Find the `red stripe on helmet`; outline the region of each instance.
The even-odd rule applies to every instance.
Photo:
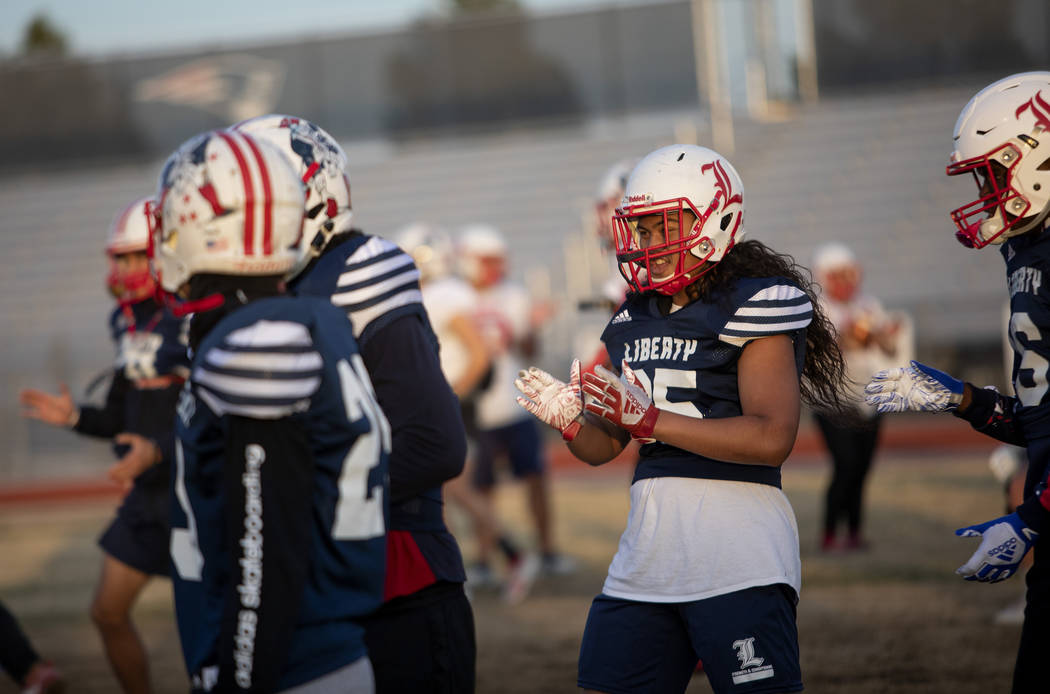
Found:
[[[253,138],[245,136],[245,140],[248,144],[254,156],[259,170],[263,193],[263,213],[264,217],[263,232],[263,254],[267,256],[271,255],[273,251],[272,244],[272,190],[270,177],[265,160],[257,144]]]
[[[229,133],[222,131],[217,131],[218,135],[223,138],[234,155],[239,167],[244,187],[245,195],[244,240],[244,253],[249,256],[254,255],[254,205],[255,201],[252,180],[246,159],[234,140]]]
[[[304,174],[301,179],[303,183],[307,183],[314,175],[320,168],[320,164],[317,162],[313,162],[308,168]]]

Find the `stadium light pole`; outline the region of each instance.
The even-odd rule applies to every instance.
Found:
[[[809,103],[816,102],[819,96],[818,91],[817,66],[813,9],[812,0],[795,0],[796,65],[799,93],[803,102]]]
[[[690,7],[691,13],[695,68],[699,98],[705,94],[710,114],[712,143],[715,150],[726,156],[732,156],[735,145],[730,94],[722,78],[722,48],[719,9],[714,0],[691,0]]]

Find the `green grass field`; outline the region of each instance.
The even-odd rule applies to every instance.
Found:
[[[1019,596],[1023,587],[1020,577],[993,586],[964,582],[953,574],[976,547],[976,541],[954,538],[953,529],[1001,514],[1003,496],[987,467],[987,448],[947,453],[881,452],[868,483],[867,526],[872,547],[865,553],[824,555],[817,550],[818,522],[828,467],[819,454],[790,459],[784,468],[784,485],[798,516],[802,543],[803,587],[798,619],[806,691],[815,694],[968,694],[1008,691],[1020,627],[992,625],[993,613]],[[527,601],[510,607],[491,594],[479,593],[474,598],[478,637],[478,693],[574,692],[577,650],[591,599],[599,591],[627,515],[628,467],[622,464],[593,469],[581,464],[557,469],[552,484],[559,544],[577,559],[580,570],[568,577],[539,579]],[[39,649],[66,671],[74,693],[100,694],[118,691],[87,613],[101,560],[94,541],[110,519],[115,501],[0,504],[0,597],[16,613]],[[172,614],[169,582],[154,581],[134,613],[149,650],[157,692],[187,692]],[[509,482],[500,490],[501,515],[524,538],[530,537],[522,490]],[[691,694],[711,691],[701,674],[688,687]],[[8,680],[2,680],[0,694],[17,691]],[[450,512],[453,528],[461,528],[461,517]],[[464,552],[469,556],[472,542],[464,535]]]

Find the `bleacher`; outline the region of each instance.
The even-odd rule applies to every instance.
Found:
[[[995,250],[971,251],[954,242],[949,210],[973,198],[973,182],[948,179],[944,174],[955,116],[980,83],[957,88],[826,98],[774,122],[737,122],[734,161],[746,185],[747,232],[806,263],[816,244],[831,238],[850,244],[866,264],[866,287],[890,307],[910,311],[916,322],[919,354],[951,354],[953,346],[996,348],[1001,338],[1001,309],[1006,297],[1002,262]],[[55,390],[62,379],[77,393],[112,357],[104,320],[111,306],[102,283],[107,266],[101,249],[113,213],[133,199],[152,192],[161,162],[0,177],[0,208],[2,212],[0,298],[4,346],[0,370],[7,395],[0,410],[0,433],[8,443],[0,457],[0,481],[100,473],[109,456],[107,447],[19,419],[16,398],[19,387],[34,386]],[[708,134],[700,113],[677,112],[625,117],[570,127],[520,127],[496,134],[404,142],[358,142],[331,123],[321,123],[342,139],[351,159],[351,180],[356,220],[367,231],[390,236],[410,221],[427,220],[452,228],[476,221],[493,222],[506,233],[512,253],[512,273],[522,279],[532,267],[545,270],[554,299],[565,298],[565,266],[580,262],[563,254],[566,239],[577,235],[601,173],[614,161],[671,143],[683,124],[697,129],[702,145]],[[580,322],[567,300],[565,309],[549,332],[542,363],[559,371],[570,357],[573,327]],[[1001,362],[996,362],[990,378],[1001,379]]]

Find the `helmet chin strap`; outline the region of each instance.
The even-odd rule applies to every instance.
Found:
[[[659,293],[667,295],[674,295],[689,285],[714,266],[714,262],[708,263],[708,259],[713,255],[715,250],[708,240],[704,239],[701,243],[689,249],[689,253],[700,259],[699,263],[681,275],[655,288]],[[691,251],[697,247],[703,250],[706,246],[707,254],[702,258]]]
[[[163,293],[163,300],[175,317],[181,318],[192,313],[202,313],[216,309],[224,305],[226,299],[219,293],[214,293],[192,301],[184,301],[177,298],[174,294],[165,291]]]

